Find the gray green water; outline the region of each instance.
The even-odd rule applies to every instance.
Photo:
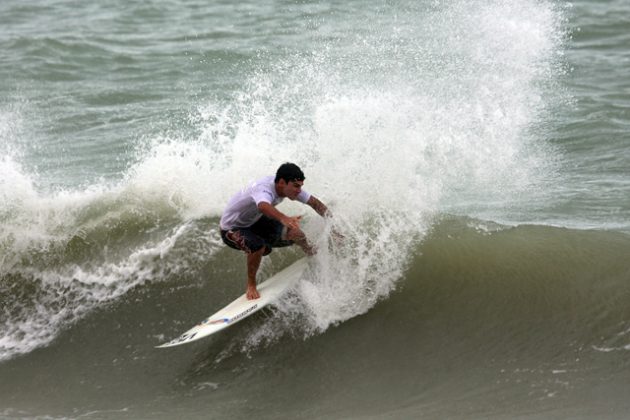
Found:
[[[625,1],[404,1],[290,2],[112,1],[106,3],[4,0],[0,8],[0,418],[244,418],[623,419],[629,417],[630,248],[630,5]],[[283,161],[295,161],[306,171],[306,188],[331,205],[337,226],[347,237],[345,244],[327,243],[328,225],[302,207],[286,206],[286,212],[305,215],[304,229],[323,249],[313,261],[317,269],[274,307],[215,337],[173,350],[156,350],[153,346],[174,337],[243,292],[244,258],[220,244],[216,223],[229,196],[251,179],[271,173]],[[263,262],[261,280],[301,257],[297,250],[281,250]]]

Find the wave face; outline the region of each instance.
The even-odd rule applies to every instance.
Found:
[[[285,416],[300,418],[342,418],[350,416],[388,418],[470,418],[471,411],[479,418],[550,418],[588,417],[605,411],[609,418],[622,418],[629,407],[623,391],[628,373],[626,360],[629,347],[630,315],[625,298],[630,292],[629,236],[621,233],[572,230],[542,226],[502,227],[473,219],[450,217],[442,218],[414,250],[395,291],[365,314],[313,336],[312,285],[306,280],[281,301],[277,308],[261,312],[217,337],[166,351],[151,348],[204,318],[214,308],[228,302],[243,286],[231,277],[244,272],[230,250],[218,250],[215,263],[192,268],[205,274],[205,282],[194,276],[178,276],[134,288],[101,309],[90,312],[46,347],[0,365],[3,378],[0,395],[14,407],[28,406],[30,414],[62,415],[80,406],[79,412],[98,417],[141,417],[182,411],[194,418],[207,416],[245,418],[259,412],[264,419]],[[25,302],[38,293],[35,287],[21,293]],[[37,389],[43,392],[37,403],[26,402]],[[290,262],[285,254],[273,263],[283,266]],[[20,417],[18,410],[4,413]],[[16,395],[15,388],[23,390],[25,395]],[[63,388],[54,387],[63,378]]]

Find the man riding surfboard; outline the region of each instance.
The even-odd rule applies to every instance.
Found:
[[[256,275],[263,256],[268,255],[273,248],[289,246],[296,244],[308,255],[312,255],[316,252],[300,228],[301,216],[289,217],[275,208],[286,198],[298,201],[311,207],[322,217],[331,217],[329,210],[319,199],[302,189],[305,177],[301,169],[293,163],[284,163],[278,169],[275,176],[268,176],[257,180],[231,198],[220,220],[221,237],[224,243],[234,249],[244,251],[247,255],[247,299],[252,300],[260,297],[256,287]]]

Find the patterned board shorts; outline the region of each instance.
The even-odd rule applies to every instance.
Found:
[[[230,247],[237,250],[241,250],[247,253],[253,253],[264,247],[267,247],[263,255],[267,255],[272,252],[272,248],[291,246],[294,242],[290,240],[282,240],[284,226],[278,221],[265,216],[262,216],[258,221],[251,226],[246,228],[234,228],[230,230],[221,230],[221,237],[224,243]]]

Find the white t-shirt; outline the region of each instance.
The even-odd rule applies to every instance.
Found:
[[[256,181],[243,190],[234,195],[229,201],[220,221],[220,228],[223,230],[229,230],[233,228],[242,228],[251,226],[262,217],[262,213],[257,207],[260,202],[267,202],[274,206],[280,204],[285,198],[279,197],[276,192],[274,180],[276,176],[267,176]],[[311,195],[303,189],[297,197],[297,200],[303,203],[307,203]]]

